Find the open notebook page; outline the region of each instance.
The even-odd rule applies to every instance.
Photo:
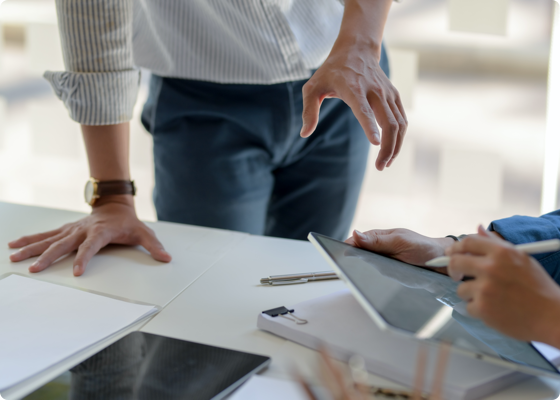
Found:
[[[17,275],[10,275],[0,281],[0,392],[67,358],[158,311],[156,307],[136,304],[123,301]]]

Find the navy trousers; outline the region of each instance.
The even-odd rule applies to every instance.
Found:
[[[198,225],[294,239],[305,239],[310,230],[340,239],[347,237],[364,175],[370,145],[350,108],[339,99],[326,99],[321,107],[319,124],[314,134],[305,140],[299,136],[302,123],[302,88],[306,81],[298,81],[269,85],[216,84],[208,82],[168,78],[152,75],[149,97],[144,107],[142,121],[147,130],[153,135],[155,172],[154,202],[159,220]],[[388,75],[388,64],[384,51],[382,63]]]

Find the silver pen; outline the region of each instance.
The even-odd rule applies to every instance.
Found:
[[[260,280],[261,284],[278,285],[285,285],[305,283],[312,281],[335,279],[338,279],[338,277],[334,272],[330,271],[321,271],[323,272],[306,273],[283,275],[270,276],[266,278],[263,278]]]

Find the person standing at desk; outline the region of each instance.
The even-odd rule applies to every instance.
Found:
[[[311,229],[343,239],[351,223],[365,169],[370,142],[382,146],[375,165],[380,171],[391,164],[400,151],[408,124],[398,92],[387,79],[388,63],[382,44],[383,29],[392,0],[346,0],[344,6],[337,0],[141,0],[56,0],[66,72],[49,72],[45,75],[75,121],[81,123],[92,179],[86,191],[94,202],[91,216],[49,232],[23,237],[8,244],[13,248],[23,248],[11,256],[12,262],[39,256],[29,271],[40,272],[64,254],[77,250],[73,275],[82,275],[89,260],[106,244],[143,245],[157,261],[169,262],[171,258],[151,230],[137,219],[133,202],[134,186],[129,173],[129,126],[141,76],[135,65],[152,71],[149,96],[141,120],[154,139],[155,180],[154,200],[159,220],[207,226],[302,240]]]

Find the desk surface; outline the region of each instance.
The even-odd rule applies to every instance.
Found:
[[[70,259],[62,259],[55,265],[32,277],[40,279],[164,306],[164,310],[141,329],[147,332],[271,356],[273,361],[265,375],[281,378],[289,378],[289,367],[295,364],[304,370],[313,367],[316,359],[314,351],[256,329],[256,319],[260,311],[282,305],[290,305],[342,289],[344,285],[338,280],[279,287],[262,286],[258,284],[260,278],[270,275],[325,270],[328,266],[308,242],[254,236],[233,232],[167,223],[149,224],[175,259],[170,265],[155,262],[143,250],[117,246],[110,247],[94,258],[84,275],[78,278],[72,276]],[[7,242],[22,235],[53,229],[62,224],[80,218],[82,214],[59,210],[0,203],[0,241]],[[494,400],[535,400],[556,399],[560,390],[560,382],[533,377],[488,398]],[[28,274],[27,269],[32,261],[14,264],[8,260],[10,250],[0,245],[0,275],[12,272]],[[33,391],[43,383],[33,378],[25,382],[18,393]],[[379,377],[377,384],[396,386]],[[68,361],[75,364],[84,358]],[[53,368],[52,376],[58,372]]]

